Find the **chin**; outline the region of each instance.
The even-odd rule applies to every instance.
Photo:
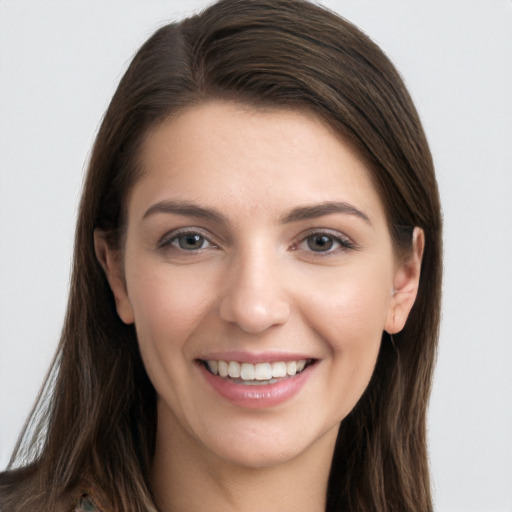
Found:
[[[242,468],[253,469],[271,468],[288,464],[303,458],[307,460],[312,453],[318,453],[318,448],[324,446],[330,460],[339,428],[339,424],[321,429],[309,429],[304,424],[295,422],[293,427],[279,426],[274,423],[270,428],[259,428],[255,426],[238,431],[219,427],[219,432],[212,438],[203,440],[204,446],[208,449],[218,458],[229,464]]]

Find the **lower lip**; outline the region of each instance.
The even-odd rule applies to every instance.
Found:
[[[267,408],[276,406],[290,399],[299,393],[311,375],[316,365],[311,365],[307,367],[301,372],[293,376],[288,377],[271,384],[247,385],[234,382],[232,380],[211,374],[201,363],[200,368],[207,382],[223,397],[236,406],[248,408],[259,409]]]

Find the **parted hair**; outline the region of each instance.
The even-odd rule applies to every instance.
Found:
[[[373,377],[359,402],[341,424],[333,456],[325,510],[352,512],[427,512],[432,510],[426,439],[426,414],[436,353],[440,315],[441,265],[441,213],[431,154],[418,115],[402,79],[383,51],[355,26],[329,10],[304,0],[221,0],[198,14],[160,28],[138,51],[121,80],[102,121],[92,151],[79,208],[69,301],[61,338],[51,369],[6,471],[0,475],[0,509],[19,512],[70,510],[63,497],[86,480],[106,499],[114,511],[156,512],[149,483],[156,432],[156,397],[141,360],[134,327],[125,325],[117,315],[114,298],[95,254],[93,236],[95,228],[107,232],[112,245],[122,246],[127,196],[140,175],[139,148],[149,129],[190,107],[213,100],[235,101],[257,107],[307,110],[326,122],[363,157],[385,208],[393,244],[399,255],[411,250],[413,227],[421,227],[426,235],[418,295],[404,329],[392,337],[384,332]]]

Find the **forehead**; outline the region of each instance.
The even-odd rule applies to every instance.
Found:
[[[300,203],[312,203],[326,201],[350,201],[367,210],[371,216],[383,214],[380,200],[371,180],[368,168],[356,152],[320,118],[308,112],[288,109],[263,109],[232,102],[213,101],[186,110],[177,116],[170,118],[150,131],[142,144],[140,156],[142,176],[135,186],[129,202],[129,209],[140,209],[159,201],[171,199],[200,201],[207,204],[213,202],[240,215],[259,215],[293,207]]]

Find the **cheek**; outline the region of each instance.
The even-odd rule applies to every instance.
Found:
[[[373,344],[375,339],[380,341],[391,299],[391,273],[380,267],[366,266],[360,270],[356,268],[341,271],[336,275],[332,275],[325,281],[324,286],[316,286],[313,293],[309,293],[303,304],[307,304],[308,318],[312,327],[322,335],[329,343],[333,351],[345,349],[352,341],[357,344],[357,348],[364,348],[368,343]]]
[[[180,408],[180,394],[184,382],[188,382],[190,367],[183,362],[190,360],[190,354],[193,344],[194,334],[202,324],[211,306],[213,285],[209,279],[198,279],[190,267],[177,270],[166,263],[146,264],[133,265],[128,284],[128,291],[134,314],[135,326],[141,355],[147,374],[159,396],[164,397],[166,402],[174,404],[176,411]]]
[[[376,296],[367,290],[345,288],[341,295],[325,295],[319,300],[309,302],[309,324],[327,344],[330,352],[333,357],[341,356],[341,360],[346,363],[351,361],[354,369],[360,364],[365,365],[366,360],[372,368],[380,345],[385,320],[386,300],[377,300]]]
[[[162,263],[145,266],[137,264],[136,269],[131,275],[132,279],[128,284],[128,292],[134,313],[136,328],[141,349],[147,351],[150,344],[157,352],[173,351],[181,347],[185,350],[187,340],[199,325],[211,306],[211,302],[215,295],[212,291],[214,285],[209,278],[199,278],[192,268],[181,268],[177,271],[170,265]]]
[[[364,278],[355,272],[349,277],[331,281],[336,284],[309,296],[305,317],[307,324],[323,342],[329,353],[325,386],[332,391],[328,399],[333,400],[343,419],[355,405],[365,390],[371,378],[379,352],[386,315],[390,300],[387,282],[380,273],[368,272]]]

